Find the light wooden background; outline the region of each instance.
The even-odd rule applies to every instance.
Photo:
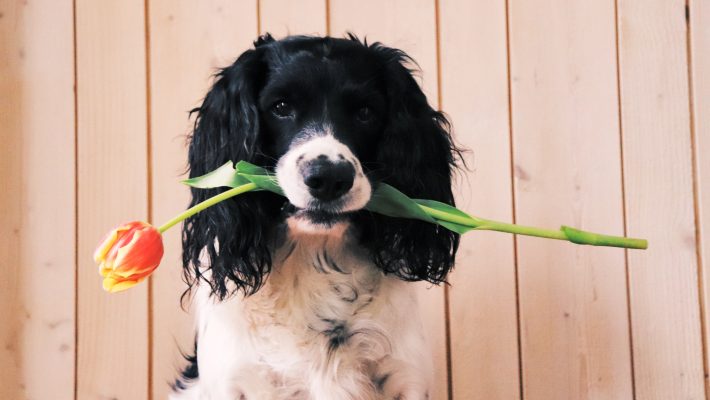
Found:
[[[185,168],[185,136],[189,128],[187,110],[198,104],[216,67],[229,64],[260,32],[344,35],[347,30],[407,51],[419,62],[428,99],[451,115],[457,140],[469,149],[470,172],[458,184],[459,205],[477,215],[552,228],[563,223],[591,230],[649,238],[648,252],[580,247],[564,243],[492,233],[468,233],[450,287],[420,291],[438,367],[435,399],[707,399],[710,264],[710,80],[710,2],[706,0],[401,0],[213,1],[159,0],[0,0],[0,391],[0,399],[164,399],[178,359],[177,344],[190,347],[190,318],[179,309],[179,230],[168,231],[166,258],[153,281],[116,296],[103,293],[91,253],[104,232],[121,221],[140,219],[161,223],[186,206],[187,192],[177,182]]]

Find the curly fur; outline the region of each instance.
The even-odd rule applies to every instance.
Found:
[[[299,333],[314,345],[325,335],[324,358],[313,357],[309,362],[324,364],[322,373],[310,375],[311,386],[291,388],[316,398],[374,398],[388,386],[399,393],[420,393],[401,398],[423,398],[428,389],[406,391],[408,387],[418,387],[416,372],[408,375],[409,361],[392,359],[396,352],[374,338],[381,336],[388,341],[399,335],[413,335],[402,330],[405,324],[391,325],[381,313],[386,304],[398,304],[403,308],[413,297],[402,281],[425,281],[441,284],[454,265],[460,235],[421,221],[388,217],[361,210],[338,216],[337,227],[344,218],[347,234],[334,235],[331,230],[321,236],[295,232],[291,225],[292,207],[287,199],[268,192],[254,192],[225,201],[188,219],[183,228],[183,262],[188,291],[200,289],[198,339],[212,331],[204,317],[245,311],[248,321],[267,311],[269,316],[260,324],[277,326],[288,325],[293,319],[279,316],[283,307],[303,319],[294,325],[312,324],[320,336],[310,336],[309,330]],[[230,161],[244,160],[276,170],[278,160],[295,144],[284,140],[269,115],[267,92],[288,74],[323,74],[321,81],[327,83],[336,70],[344,97],[348,85],[358,83],[360,71],[369,71],[374,99],[384,98],[383,104],[376,104],[377,117],[368,134],[337,136],[348,129],[337,118],[327,123],[316,118],[313,123],[334,134],[361,161],[353,160],[374,187],[384,181],[411,197],[437,200],[454,205],[450,178],[459,154],[450,136],[450,126],[445,116],[431,107],[412,75],[414,63],[404,52],[377,43],[369,44],[351,35],[346,39],[296,36],[276,41],[268,34],[261,37],[231,65],[219,71],[201,106],[192,111],[197,115],[189,147],[189,177],[200,176]],[[361,336],[365,347],[374,340],[383,349],[375,355],[358,358],[352,352],[343,354],[334,368],[353,368],[350,382],[333,370],[331,350],[354,345],[359,327],[378,334]],[[192,189],[192,206],[226,189]],[[343,291],[351,288],[360,302],[364,292],[376,299],[355,309]],[[200,342],[200,352],[188,370],[189,382],[198,379],[197,367],[205,344]],[[232,316],[234,335],[240,332],[241,317]],[[325,275],[312,273],[325,263],[333,268]],[[411,347],[424,347],[419,339],[401,340]],[[306,245],[316,238],[333,247]],[[301,282],[309,278],[309,285],[293,283],[287,290],[283,282]],[[399,385],[385,380],[402,374]],[[190,393],[188,381],[175,386]],[[311,262],[312,258],[327,260],[326,247],[331,252],[329,261]],[[273,379],[273,371],[267,371],[264,379]],[[296,327],[279,339],[295,334]],[[337,271],[342,263],[349,272]],[[293,297],[284,300],[284,292]],[[308,264],[307,272],[300,264]],[[286,279],[283,271],[291,271]],[[337,94],[338,89],[326,88]]]

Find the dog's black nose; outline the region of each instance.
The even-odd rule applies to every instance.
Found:
[[[327,201],[336,199],[348,192],[353,185],[355,173],[353,165],[349,162],[342,161],[334,163],[330,161],[319,158],[308,165],[303,173],[304,177],[304,183],[308,186],[310,194],[314,197],[323,201]]]

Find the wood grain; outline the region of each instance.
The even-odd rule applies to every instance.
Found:
[[[186,169],[187,151],[187,136],[192,130],[192,121],[188,119],[188,111],[200,104],[212,81],[212,76],[218,68],[231,64],[239,54],[250,47],[257,34],[255,2],[196,2],[185,0],[155,0],[150,2],[149,16],[150,34],[150,57],[152,205],[152,217],[158,225],[185,209],[189,201],[189,190],[179,183]],[[194,340],[193,317],[180,309],[180,296],[187,287],[182,281],[180,225],[164,233],[166,256],[153,278],[152,315],[153,321],[152,375],[153,379],[153,399],[165,399],[169,391],[168,382],[174,382],[178,368],[185,364],[179,352],[192,353]]]
[[[698,289],[698,273],[693,200],[688,79],[687,38],[684,1],[651,2],[632,0],[620,0],[618,12],[621,97],[627,223],[629,235],[649,238],[649,251],[628,253],[636,394],[639,399],[705,399]]]
[[[440,2],[440,27],[442,108],[451,118],[456,140],[469,151],[466,155],[469,170],[461,170],[457,184],[457,206],[474,214],[503,221],[512,221],[511,181],[506,40],[506,11],[504,3],[445,0]],[[449,291],[452,391],[453,399],[507,400],[519,398],[519,381],[515,268],[513,236],[487,232],[472,232],[462,238],[456,269],[451,277]]]
[[[338,38],[349,31],[355,33],[362,39],[367,38],[369,43],[380,41],[386,45],[404,50],[418,62],[422,72],[420,83],[431,105],[436,108],[438,102],[436,40],[436,23],[434,1],[428,0],[405,1],[401,0],[387,2],[369,1],[351,2],[343,0],[331,1],[330,9],[331,35]],[[435,379],[434,390],[431,394],[434,400],[448,399],[448,368],[447,363],[444,287],[434,287],[421,282],[419,292],[419,302],[426,330],[429,335],[435,362]]]
[[[710,257],[710,4],[706,1],[691,1],[690,6],[689,34],[690,44],[691,100],[693,108],[691,110],[696,165],[697,205],[698,214],[696,222],[701,241],[699,251],[702,272],[701,281],[703,300],[702,309],[704,313],[705,333],[704,341],[706,362],[705,381],[707,394],[708,384],[707,367],[710,363],[709,355],[707,349],[710,339],[710,271],[708,264]]]
[[[271,33],[274,37],[279,38],[288,35],[326,35],[326,0],[304,0],[300,1],[284,0],[259,0],[260,4],[260,23],[261,33]]]
[[[0,93],[0,169],[3,194],[0,198],[0,304],[0,399],[68,399],[74,396],[74,286],[75,264],[74,247],[75,223],[74,172],[73,19],[71,1],[45,1],[31,2],[0,1]],[[52,67],[47,69],[47,60],[52,60]]]
[[[146,79],[144,2],[136,0],[122,0],[102,1],[76,0],[78,107],[78,293],[78,388],[77,399],[146,399],[149,393],[148,380],[148,322],[147,283],[120,294],[109,294],[104,292],[91,254],[100,239],[112,228],[122,222],[147,218],[147,150]]]
[[[554,0],[532,2],[512,0],[509,7],[511,85],[511,112],[517,223],[555,228],[562,224],[619,235],[624,233],[617,91],[614,1],[595,2]],[[518,253],[523,381],[524,399],[632,398],[632,387],[624,251],[617,249],[576,246],[568,243],[519,236]]]

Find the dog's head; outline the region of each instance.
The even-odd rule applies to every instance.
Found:
[[[249,294],[257,290],[270,270],[278,228],[287,217],[306,228],[325,229],[345,221],[351,228],[352,234],[380,269],[408,280],[424,280],[441,283],[453,265],[459,235],[425,222],[387,217],[363,210],[380,182],[386,182],[414,198],[432,199],[452,204],[451,175],[457,153],[448,131],[449,125],[444,116],[432,108],[408,69],[412,61],[404,52],[377,43],[369,45],[352,36],[348,39],[292,37],[277,41],[267,35],[256,40],[254,49],[245,52],[230,66],[220,71],[214,84],[199,108],[189,150],[190,177],[200,176],[232,160],[245,160],[275,171],[287,199],[268,192],[251,193],[221,203],[189,219],[183,227],[183,258],[188,284],[205,277],[204,268],[211,270],[207,281],[220,299],[239,289]],[[223,190],[192,189],[193,205]]]

